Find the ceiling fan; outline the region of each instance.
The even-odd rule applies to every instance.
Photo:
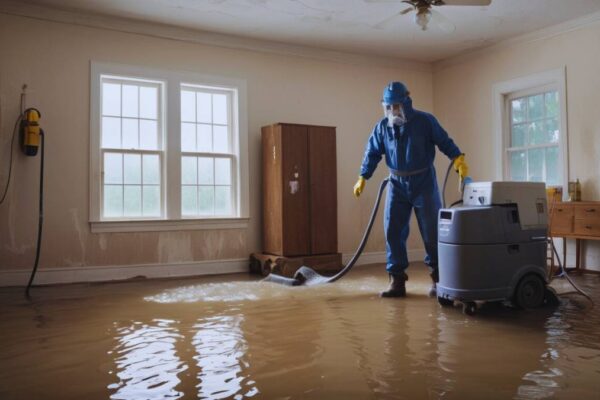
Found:
[[[443,30],[447,32],[451,32],[455,30],[455,25],[440,13],[432,8],[446,5],[449,6],[487,6],[491,4],[491,0],[402,0],[401,2],[411,6],[376,24],[375,28],[383,28],[396,18],[396,17],[407,14],[412,11],[416,11],[414,19],[416,24],[423,30],[427,30],[428,24],[432,20]],[[382,0],[367,0],[367,2],[376,3],[384,2],[389,3],[398,1]]]

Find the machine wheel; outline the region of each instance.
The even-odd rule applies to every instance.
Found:
[[[448,307],[453,306],[454,302],[455,301],[446,298],[440,297],[438,297],[438,302],[441,306],[446,307]]]
[[[545,305],[553,307],[559,306],[560,305],[560,301],[556,292],[553,288],[546,286],[545,291],[545,297],[544,301]]]
[[[543,280],[537,274],[528,274],[521,279],[515,291],[514,298],[514,302],[519,308],[526,309],[531,309],[540,307],[544,302],[546,291],[546,286]]]
[[[463,302],[463,306],[462,310],[465,315],[467,315],[471,316],[475,314],[477,307],[476,303],[474,302],[465,302],[464,304]]]

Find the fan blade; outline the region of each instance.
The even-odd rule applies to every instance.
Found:
[[[431,10],[432,18],[431,18],[434,23],[442,30],[447,33],[451,33],[455,31],[456,30],[456,26],[448,19],[442,14],[435,10]]]
[[[403,13],[407,10],[403,10],[403,11],[396,13],[374,25],[373,27],[377,29],[383,29],[391,25],[391,21],[392,22]]]
[[[442,0],[444,5],[455,6],[487,6],[491,4],[491,0]]]
[[[404,15],[408,13],[414,9],[413,7],[408,7],[410,8],[407,8],[399,13],[399,15]]]

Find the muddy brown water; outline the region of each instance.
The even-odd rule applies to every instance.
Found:
[[[0,399],[241,399],[246,398],[283,399],[482,399],[600,399],[600,275],[577,276],[576,281],[591,294],[598,306],[592,308],[582,296],[565,296],[558,307],[526,312],[492,305],[483,306],[473,318],[462,314],[460,307],[442,308],[426,295],[429,283],[424,265],[413,265],[409,270],[408,297],[404,299],[380,299],[377,294],[388,282],[382,266],[362,267],[335,284],[318,287],[289,287],[255,282],[255,278],[243,275],[175,280],[44,287],[34,288],[32,302],[27,302],[19,288],[0,288]],[[563,281],[554,281],[559,292],[570,289]]]

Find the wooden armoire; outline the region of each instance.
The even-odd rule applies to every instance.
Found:
[[[337,194],[336,151],[336,127],[306,125],[283,123],[262,127],[263,219],[263,241],[265,253],[285,257],[337,254]]]

